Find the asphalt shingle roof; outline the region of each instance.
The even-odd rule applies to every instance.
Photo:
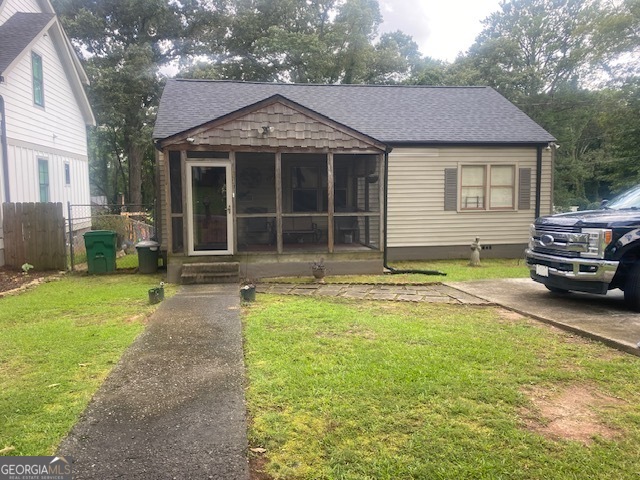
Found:
[[[412,143],[432,144],[443,143],[544,143],[554,141],[553,137],[508,100],[489,87],[376,86],[368,85],[311,85],[170,79],[167,83],[162,96],[153,135],[154,139],[163,139],[188,130],[278,94],[342,124],[387,144]]]
[[[42,31],[55,15],[51,13],[25,13],[19,12],[10,17],[4,24],[0,25],[0,76],[4,72],[7,67],[18,57],[35,37]]]

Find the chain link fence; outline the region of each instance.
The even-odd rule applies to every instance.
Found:
[[[66,213],[67,221],[67,245],[69,256],[69,270],[86,270],[87,256],[84,238],[84,234],[91,230],[107,230],[116,232],[116,264],[118,269],[134,268],[138,266],[138,260],[135,245],[142,240],[156,239],[156,226],[154,205],[138,205],[106,204],[76,205],[68,204]]]

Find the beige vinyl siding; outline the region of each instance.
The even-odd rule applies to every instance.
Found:
[[[555,155],[553,147],[550,150],[542,149],[542,163],[543,167],[542,171],[541,180],[542,187],[541,190],[541,196],[540,215],[543,216],[553,214],[553,180],[554,158]],[[535,196],[533,196],[535,185],[534,183],[532,191],[532,208],[535,208]],[[535,168],[532,171],[532,180],[535,182]]]
[[[422,247],[470,244],[477,235],[483,244],[525,244],[528,240],[528,228],[535,215],[536,161],[536,147],[508,148],[443,148],[436,149],[397,148],[389,155],[388,202],[388,247]],[[531,209],[523,211],[460,211],[459,186],[458,180],[458,211],[444,211],[444,168],[457,168],[459,173],[460,166],[470,164],[516,165],[516,175],[520,168],[531,168]],[[549,151],[543,150],[542,200],[541,211],[546,214],[551,208],[551,159]],[[516,198],[518,184],[516,179]]]
[[[16,12],[33,13],[39,13],[43,11],[39,6],[37,0],[5,0],[0,2],[0,24],[4,23],[9,18]]]

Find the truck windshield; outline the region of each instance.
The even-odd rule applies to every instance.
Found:
[[[606,204],[605,208],[610,209],[632,209],[636,208],[640,209],[640,186],[638,186],[621,194]]]

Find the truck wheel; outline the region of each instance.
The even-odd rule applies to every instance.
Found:
[[[545,285],[545,286],[550,292],[558,294],[566,294],[570,292],[568,290],[556,287]]]
[[[624,287],[624,299],[627,306],[635,311],[640,311],[640,262],[636,262],[629,272]]]

